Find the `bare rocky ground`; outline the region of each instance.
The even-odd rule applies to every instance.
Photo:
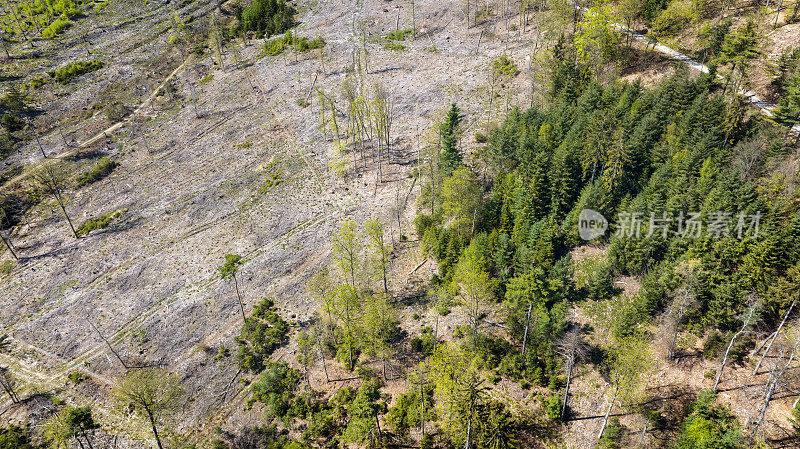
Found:
[[[457,102],[467,115],[466,148],[474,147],[473,134],[489,120],[498,121],[509,105],[540,104],[540,84],[531,92],[531,79],[543,79],[533,22],[518,34],[507,34],[503,19],[465,30],[461,1],[416,1],[417,39],[403,42],[406,52],[384,50],[382,36],[396,28],[411,27],[411,3],[368,1],[300,1],[298,36],[322,36],[328,42],[321,62],[318,54],[259,57],[262,42],[238,43],[243,62],[239,64],[230,48],[225,50],[225,69],[213,68],[208,56],[181,66],[184,56],[167,43],[173,5],[134,5],[112,2],[90,31],[92,56],[108,62],[103,70],[83,77],[77,87],[59,88],[37,99],[45,114],[37,120],[48,155],[69,155],[75,167],[89,168],[93,152],[108,155],[122,164],[109,178],[73,193],[68,209],[77,225],[91,216],[128,209],[114,225],[78,240],[71,238],[65,221],[49,201],[31,210],[13,237],[25,260],[0,282],[0,320],[17,345],[12,355],[0,357],[23,383],[25,392],[56,392],[69,402],[94,404],[107,426],[149,438],[146,430],[112,408],[106,394],[128,365],[159,364],[182,377],[192,397],[176,427],[201,442],[218,426],[229,431],[261,422],[261,409],[245,410],[246,391],[232,357],[214,360],[221,345],[235,351],[241,320],[233,286],[217,276],[225,254],[238,253],[247,259],[238,279],[248,308],[264,297],[273,297],[283,317],[300,328],[316,308],[302,288],[307,277],[328,263],[330,237],[343,219],[379,217],[388,225],[398,192],[409,192],[418,151],[450,102]],[[338,157],[331,133],[319,129],[319,103],[311,92],[312,84],[338,97],[361,28],[368,34],[370,56],[365,85],[381,82],[395,101],[392,156],[379,183],[375,158],[355,177],[349,164],[345,178],[329,169]],[[422,259],[411,231],[417,183],[401,218],[402,231],[411,241],[395,245],[394,293],[409,304],[401,327],[412,333],[433,322],[425,304],[414,299],[436,268],[430,261],[409,276]],[[573,398],[579,419],[568,425],[564,443],[569,447],[591,447],[599,426],[608,384],[591,365],[577,376]],[[85,150],[64,146],[62,136],[47,125],[59,121],[69,142],[84,142],[113,123],[101,112],[85,114],[96,102],[121,101],[134,110],[177,67],[171,82],[178,92],[146,102],[135,118]],[[72,28],[58,48],[45,49],[40,59],[20,61],[30,70],[49,69],[83,56],[87,50]],[[500,54],[510,54],[522,71],[500,89],[490,115],[488,65]],[[664,382],[694,392],[702,386],[704,366],[698,362],[688,369],[660,367]],[[504,381],[491,393],[530,414],[541,414],[539,402],[517,385]],[[319,363],[312,373],[312,386],[329,394],[344,385],[357,385],[351,374],[328,362],[332,384],[326,383]],[[35,395],[25,407],[2,406],[7,419],[20,419],[48,401]],[[39,149],[31,143],[6,161],[6,167],[40,161]],[[446,338],[464,318],[456,308],[438,324]],[[401,357],[385,390],[396,394],[404,388]],[[184,17],[200,16],[212,8],[187,2],[180,10]],[[785,429],[785,400],[771,409],[770,417]],[[543,17],[541,30],[546,39],[558,31],[558,24]],[[292,344],[278,350],[274,358],[295,363]],[[65,377],[76,370],[91,377],[77,386]],[[268,179],[278,174],[283,182],[265,189]],[[731,402],[753,404],[738,394]],[[297,101],[307,97],[312,104],[303,108]],[[622,419],[631,430],[640,424]],[[105,337],[123,361],[110,351]]]
[[[458,2],[418,1],[415,13],[420,35],[404,52],[384,50],[382,36],[397,27],[397,5],[380,1],[357,2],[301,2],[298,36],[323,36],[327,42],[323,63],[314,55],[260,57],[260,40],[239,47],[244,63],[238,65],[230,49],[225,50],[225,69],[213,68],[207,56],[177,72],[172,82],[179,90],[172,101],[155,100],[134,119],[85,150],[65,146],[59,132],[44,130],[57,118],[67,125],[67,142],[83,142],[112,123],[101,112],[84,119],[80,116],[108,91],[128,91],[127,105],[133,110],[182,59],[168,44],[169,8],[157,7],[115,27],[97,25],[91,57],[107,62],[101,71],[83,76],[77,88],[55,87],[56,94],[42,94],[38,104],[47,113],[38,120],[46,153],[76,160],[73,167],[89,167],[85,154],[109,154],[122,165],[109,178],[71,194],[68,209],[76,225],[89,218],[117,210],[128,210],[112,226],[75,241],[62,217],[47,200],[30,211],[12,237],[24,259],[2,282],[2,325],[17,344],[12,356],[3,356],[29,393],[59,391],[72,402],[95,404],[106,422],[121,429],[132,426],[110,407],[105,394],[125,369],[109,348],[106,338],[127,366],[157,363],[182,376],[192,398],[177,429],[185,432],[210,419],[220,423],[258,422],[259,411],[242,411],[242,385],[235,380],[234,358],[214,361],[220,345],[235,350],[241,319],[232,285],[218,278],[217,269],[227,253],[241,254],[247,261],[238,278],[247,307],[272,296],[285,319],[302,326],[315,307],[302,290],[306,278],[327,262],[330,237],[342,219],[378,216],[388,223],[398,190],[405,194],[413,184],[408,175],[415,165],[418,145],[451,102],[456,102],[466,111],[472,134],[488,105],[487,66],[497,55],[508,51],[522,66],[531,37],[507,42],[484,36],[475,27],[467,39]],[[318,126],[319,106],[312,95],[310,107],[299,106],[317,76],[316,86],[337,96],[356,41],[355,21],[368,33],[370,57],[365,85],[380,82],[391,92],[396,107],[391,159],[378,183],[374,157],[358,176],[337,177],[328,167],[336,157],[330,132],[323,135]],[[54,50],[29,67],[53,68],[80,57],[83,44],[66,34],[63,52]],[[507,103],[529,102],[524,74],[501,94],[513,97]],[[39,149],[31,143],[6,161],[7,165],[39,162]],[[413,242],[397,245],[398,268],[417,264]],[[413,192],[402,219],[403,232],[409,234],[415,196]],[[112,23],[124,16],[127,10],[112,2],[106,19]],[[411,27],[410,5],[400,5],[400,27]],[[65,378],[75,370],[92,377],[77,387]],[[279,173],[283,183],[264,189],[267,178]],[[186,6],[184,15],[203,13],[202,7]],[[288,352],[277,356],[293,362],[294,357]],[[249,76],[262,91],[251,90]],[[193,94],[201,117],[196,117]]]

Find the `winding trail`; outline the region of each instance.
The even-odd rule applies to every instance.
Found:
[[[614,23],[613,26],[622,33],[629,35],[638,41],[643,43],[647,46],[653,46],[654,50],[669,58],[680,62],[689,67],[702,73],[709,73],[709,69],[706,65],[695,60],[690,57],[635,31],[621,24]],[[752,91],[744,89],[738,89],[737,93],[743,96],[748,103],[762,114],[768,117],[774,117],[773,112],[776,106],[762,98]],[[800,123],[796,123],[791,128],[795,133],[800,133]],[[723,76],[716,74],[717,79],[724,80]],[[582,8],[588,13],[588,9]]]

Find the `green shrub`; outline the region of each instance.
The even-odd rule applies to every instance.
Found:
[[[96,60],[90,61],[81,61],[73,63],[70,63],[58,69],[47,72],[50,77],[62,84],[67,84],[72,80],[82,75],[99,69],[105,66],[103,62]]]
[[[562,399],[559,394],[550,394],[544,401],[544,408],[549,419],[555,421],[561,419],[561,413]]]
[[[113,102],[105,107],[105,112],[107,119],[113,123],[121,121],[129,112],[129,108],[120,102]]]
[[[29,90],[36,89],[46,84],[47,80],[40,76],[32,79],[29,83],[24,86],[23,85],[23,90]]]
[[[34,437],[27,426],[23,428],[12,424],[5,428],[0,428],[0,448],[5,449],[36,449],[40,447],[31,441]]]
[[[681,31],[692,22],[693,16],[690,4],[679,0],[669,4],[666,10],[662,11],[653,24],[653,29],[657,36],[668,36],[675,35]]]
[[[7,260],[0,264],[0,274],[6,275],[10,273],[16,265],[15,261]]]
[[[409,28],[405,28],[407,29],[398,30],[390,32],[386,37],[386,40],[391,41],[404,41],[407,37],[409,35],[413,33],[413,29]]]
[[[61,33],[72,25],[70,22],[61,18],[58,18],[48,26],[41,31],[42,37],[46,39],[50,39]]]
[[[291,31],[287,31],[281,38],[274,39],[264,43],[264,50],[263,54],[269,56],[276,56],[280,54],[287,48],[293,48],[295,51],[303,53],[324,47],[326,44],[325,40],[321,37],[316,37],[310,40],[306,37],[295,37]]]
[[[209,82],[213,80],[214,79],[214,75],[212,74],[210,74],[206,76],[199,81],[199,85],[200,83],[201,85]]]
[[[276,56],[281,54],[286,48],[286,44],[283,38],[282,38],[272,40],[264,42],[264,54],[268,56]]]
[[[118,210],[114,212],[106,214],[96,218],[91,218],[85,221],[76,229],[76,233],[79,237],[87,235],[92,231],[98,229],[102,229],[108,227],[112,221],[123,215],[128,209],[124,209],[122,210]]]
[[[725,336],[718,331],[719,330],[713,329],[710,333],[703,345],[703,353],[704,357],[711,358],[715,358],[724,350],[726,345]]]
[[[691,413],[685,420],[678,442],[674,447],[678,449],[702,448],[713,449],[733,449],[745,447],[740,428],[736,419],[726,407],[714,405],[716,395],[710,391],[700,393]]]
[[[78,371],[73,371],[68,375],[68,379],[73,382],[77,384],[89,379],[89,376],[82,372]]]
[[[494,60],[492,65],[494,73],[501,76],[512,78],[517,76],[520,72],[515,62],[506,55],[501,55]]]
[[[213,360],[218,361],[228,357],[230,355],[230,351],[226,346],[222,345],[219,346],[218,353]]]
[[[77,187],[80,188],[101,180],[110,174],[119,164],[107,157],[102,157],[92,169],[80,175],[77,179]]]
[[[253,393],[247,404],[251,406],[253,402],[260,402],[266,405],[266,409],[267,416],[280,419],[286,418],[293,398],[301,377],[300,371],[292,368],[284,362],[274,363],[270,362],[259,376],[252,387]]]
[[[402,433],[410,428],[419,424],[421,416],[420,415],[422,404],[420,393],[422,392],[419,386],[414,386],[407,392],[400,395],[397,400],[394,406],[389,409],[386,418],[386,422],[398,433]],[[430,385],[424,388],[425,401],[424,399],[425,406],[424,413],[426,421],[430,421],[436,418],[433,409],[433,387]]]
[[[273,351],[285,342],[288,331],[288,325],[275,311],[272,300],[264,299],[254,309],[252,316],[246,318],[240,336],[235,339],[240,346],[237,356],[237,362],[242,370],[248,372],[259,373],[264,369],[266,361]]]
[[[411,347],[416,351],[428,355],[432,355],[435,344],[435,341],[432,329],[429,327],[425,327],[422,331],[422,336],[413,337],[410,341]]]
[[[617,449],[621,447],[622,432],[622,428],[618,417],[612,417],[609,421],[604,433],[598,443],[598,447],[604,449]]]
[[[404,45],[390,41],[384,44],[384,49],[392,51],[404,51],[407,49]]]
[[[295,38],[294,46],[296,51],[302,52],[306,52],[324,47],[326,43],[324,39],[320,37],[316,37],[310,40],[305,37]]]

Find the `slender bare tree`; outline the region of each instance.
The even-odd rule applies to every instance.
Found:
[[[75,238],[79,237],[66,210],[64,195],[65,191],[69,186],[69,173],[61,161],[52,161],[41,166],[38,171],[34,174],[33,179],[40,189],[53,196],[63,213]]]
[[[719,384],[731,350],[735,341],[749,326],[756,311],[758,306],[758,302],[753,295],[751,298],[751,303],[745,315],[741,329],[732,337],[724,355],[723,359],[717,373],[714,386],[712,391],[717,392]]]
[[[588,354],[588,346],[582,337],[580,329],[576,328],[572,328],[557,342],[557,350],[563,361],[563,366],[566,376],[566,381],[564,393],[562,401],[561,414],[562,420],[564,420],[566,408],[573,372],[575,365],[585,358]]]

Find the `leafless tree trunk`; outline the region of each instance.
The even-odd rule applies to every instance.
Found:
[[[4,367],[0,367],[0,385],[4,389],[11,399],[14,404],[21,402],[15,390],[15,383],[13,379],[10,375],[8,368]]]
[[[725,365],[726,365],[729,354],[736,339],[739,335],[743,333],[748,326],[757,306],[757,302],[754,301],[750,307],[746,319],[745,319],[741,328],[732,338],[727,348],[722,362],[718,371],[713,389],[714,392],[717,392],[718,386],[722,376]]]
[[[324,354],[322,350],[321,344],[319,340],[317,340],[317,344],[320,356],[322,360],[323,368],[325,375],[326,379],[326,383],[329,383],[330,381],[327,370],[326,362]]]
[[[767,384],[763,401],[764,403],[760,411],[759,417],[754,426],[752,433],[753,438],[757,435],[758,430],[764,419],[774,393],[777,384],[791,363],[794,356],[794,350],[792,356],[787,364],[779,371],[778,367],[783,357],[783,351],[781,351],[781,355],[775,363],[770,373],[770,378]]]
[[[92,321],[86,318],[86,320],[95,331],[106,344],[112,353],[120,362],[123,366],[123,368],[127,371],[129,368],[122,358],[116,351],[111,344],[95,325]]]
[[[526,322],[524,331],[522,347],[521,352],[522,357],[523,355],[523,363],[524,365],[526,349],[528,333],[529,329],[530,317],[532,309],[533,302],[529,300],[526,316]]]
[[[598,441],[602,438],[609,419],[610,413],[616,400],[619,388],[618,384],[614,390],[611,403],[610,403],[603,420],[602,424],[601,429],[598,435]]]
[[[7,217],[5,210],[6,209],[0,208],[0,238],[8,249],[15,260],[19,260],[14,248],[11,242],[10,237],[7,237],[3,234],[2,227],[3,222]]]
[[[680,325],[685,314],[685,311],[689,303],[694,298],[694,294],[692,290],[692,284],[690,283],[686,288],[682,288],[678,293],[679,299],[677,315],[675,317],[675,327],[669,350],[669,359],[672,360],[675,354],[674,353],[676,341],[680,329]]]
[[[557,345],[558,351],[564,360],[564,367],[567,377],[564,394],[562,399],[561,416],[563,421],[565,415],[567,402],[572,378],[572,374],[575,364],[580,360],[584,359],[588,353],[587,347],[580,334],[579,329],[571,329],[560,340]]]
[[[777,329],[770,339],[768,344],[764,352],[761,356],[753,372],[753,375],[757,375],[760,367],[764,359],[769,352],[773,344],[777,338],[781,331],[787,320],[791,314],[796,303],[796,301],[793,301]]]
[[[778,6],[776,10],[775,19],[773,26],[773,28],[777,27],[777,23],[779,18],[779,14],[782,7],[783,1],[784,0],[780,0]]]
[[[242,313],[243,321],[246,320],[245,309],[244,311],[243,303],[241,299],[240,293],[238,285],[238,281],[235,273],[234,272],[232,276],[233,278],[238,301],[240,305],[241,313]]]

